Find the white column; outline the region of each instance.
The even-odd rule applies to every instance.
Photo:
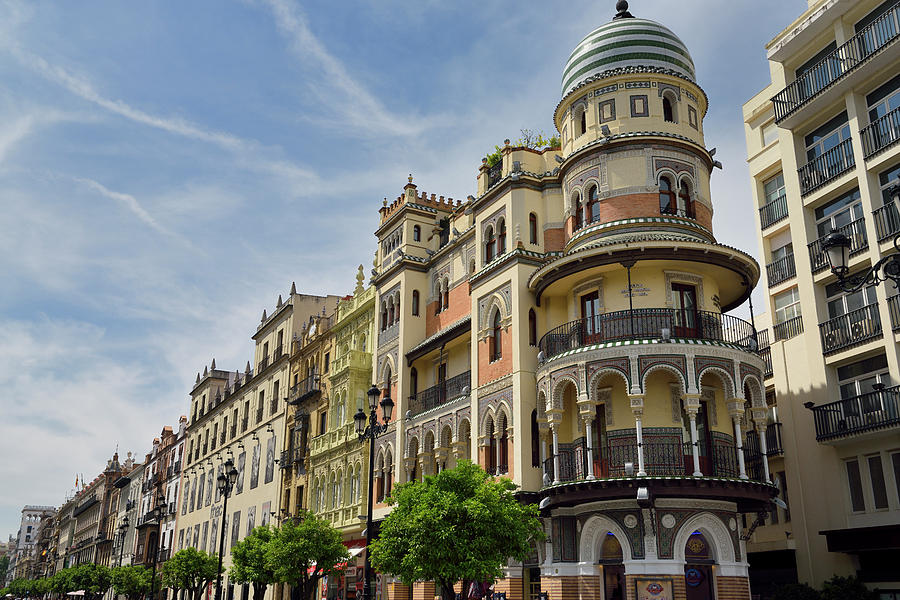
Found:
[[[501,453],[500,450],[500,446],[502,438],[495,433],[494,435],[495,445],[495,466],[496,470],[495,474],[499,474],[501,465],[500,464],[500,457]]]
[[[763,468],[764,482],[771,482],[767,454],[767,450],[766,427],[758,428],[757,429],[760,444],[761,460]]]
[[[585,426],[585,430],[587,441],[587,474],[586,479],[591,480],[595,479],[593,461],[592,431],[592,423],[590,419],[584,419]]]
[[[739,469],[739,476],[743,479],[747,479],[747,476],[745,468],[745,463],[743,451],[741,426],[740,421],[740,416],[734,416],[733,419],[734,428]]]
[[[698,438],[696,420],[696,412],[689,412],[691,443],[694,471],[693,476],[698,477],[703,475],[700,469]]]
[[[644,461],[642,431],[642,422],[640,414],[635,414],[636,433],[638,449],[638,476],[646,476]]]
[[[557,431],[555,427],[551,427],[552,436],[552,440],[553,462],[554,470],[553,483],[555,484],[559,483],[559,472],[558,439],[558,435]]]

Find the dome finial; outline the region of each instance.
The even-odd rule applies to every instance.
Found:
[[[618,0],[616,6],[617,14],[613,18],[613,20],[627,18],[635,18],[628,10],[628,4],[627,0]]]

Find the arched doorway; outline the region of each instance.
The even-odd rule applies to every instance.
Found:
[[[715,599],[713,574],[714,556],[706,537],[699,531],[694,531],[688,539],[685,545],[685,583],[687,600],[711,600]]]
[[[605,600],[626,600],[626,587],[625,568],[623,562],[623,552],[620,543],[612,532],[608,532],[603,538],[601,543],[599,564],[602,565],[604,593]]]

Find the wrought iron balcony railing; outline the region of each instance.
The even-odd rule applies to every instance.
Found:
[[[900,142],[900,107],[887,113],[864,128],[860,132],[863,145],[864,155],[867,160],[873,156],[899,142]]]
[[[730,315],[706,311],[689,311],[665,308],[643,308],[599,314],[593,317],[576,320],[557,327],[544,335],[539,342],[539,348],[545,361],[564,353],[586,346],[621,340],[638,339],[697,339],[724,342],[741,346],[750,351],[755,351],[758,346],[755,331],[750,323]]]
[[[823,91],[835,83],[893,42],[900,31],[899,15],[900,3],[890,8],[887,12],[857,33],[846,42],[830,53],[819,62],[801,75],[773,98],[776,117],[776,121],[780,122],[798,110]]]
[[[317,374],[312,374],[291,387],[289,395],[291,403],[296,403],[304,400],[321,391],[321,375]]]
[[[471,371],[467,371],[448,379],[438,385],[434,386],[410,396],[408,409],[414,416],[443,405],[469,393],[471,385]]]
[[[759,356],[763,359],[764,365],[764,377],[768,378],[773,375],[773,367],[771,351],[771,347],[767,347],[759,350]]]
[[[502,179],[502,160],[488,169],[488,189],[492,188],[495,185]]]
[[[877,302],[824,322],[819,325],[824,354],[830,354],[853,346],[874,338],[880,337],[882,333],[882,327]]]
[[[767,278],[769,287],[772,287],[782,282],[795,277],[796,273],[795,263],[793,254],[788,254],[766,265]]]
[[[768,424],[765,432],[767,456],[778,456],[784,453],[782,438],[782,424],[778,422]],[[761,452],[760,440],[757,431],[752,430],[747,433],[744,447]]]
[[[784,193],[759,209],[761,227],[764,229],[787,218],[788,214],[787,196]]]
[[[696,214],[692,207],[688,209],[680,209],[676,206],[670,206],[663,207],[662,205],[660,208],[660,215],[669,215],[681,217],[685,218],[696,219]]]
[[[835,230],[847,235],[851,239],[850,256],[857,254],[868,248],[868,241],[865,229],[864,217],[850,223]],[[808,248],[812,272],[817,273],[828,268],[829,263],[826,254],[822,249],[822,245],[826,236],[808,244]]]
[[[855,162],[851,139],[847,139],[812,160],[798,170],[802,196],[805,196],[835,179],[855,166]]]
[[[811,408],[814,414],[817,441],[825,441],[885,428],[900,426],[900,385],[876,390],[868,393]]]
[[[894,204],[890,204],[878,208],[873,211],[873,217],[875,221],[877,236],[877,241],[880,242],[890,239],[900,232],[900,217]]]
[[[789,339],[795,337],[803,332],[803,327],[802,316],[797,316],[777,324],[773,326],[774,337],[776,341]]]
[[[900,327],[900,294],[898,294],[888,298],[888,307],[892,330],[897,331]]]

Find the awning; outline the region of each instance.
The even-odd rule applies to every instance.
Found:
[[[355,557],[361,553],[365,548],[366,547],[359,547],[355,548],[349,548],[349,553],[351,558]]]
[[[829,552],[853,553],[883,550],[895,550],[900,549],[900,524],[896,525],[889,525],[835,530],[819,531],[820,535],[825,535]]]

